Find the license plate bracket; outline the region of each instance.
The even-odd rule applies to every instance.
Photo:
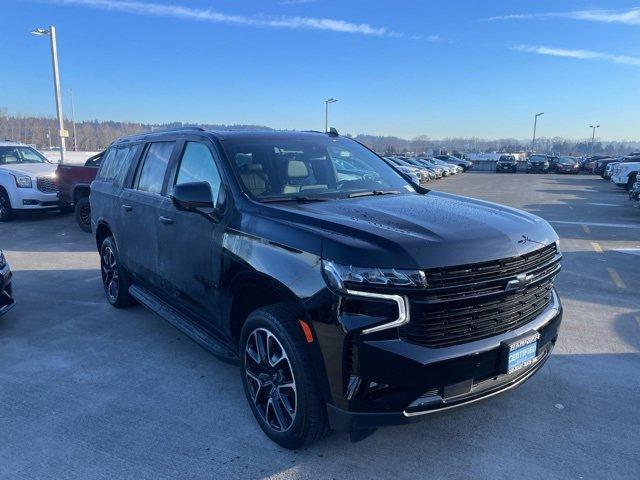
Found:
[[[501,342],[501,372],[508,374],[515,373],[535,363],[538,357],[538,341],[540,334],[536,331],[532,330],[514,338]]]

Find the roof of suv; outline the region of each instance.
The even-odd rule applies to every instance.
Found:
[[[232,130],[226,131],[206,130],[199,127],[185,127],[180,128],[149,132],[145,132],[128,136],[122,137],[115,141],[116,144],[120,143],[145,140],[180,133],[194,133],[207,134],[222,141],[229,138],[276,137],[285,137],[289,136],[304,137],[316,137],[319,135],[331,135],[331,134],[315,131],[292,131],[270,130]]]

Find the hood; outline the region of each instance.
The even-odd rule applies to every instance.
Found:
[[[56,164],[42,163],[27,163],[21,164],[0,165],[0,171],[5,171],[17,175],[27,175],[34,179],[39,176],[51,176],[55,173],[57,166]]]
[[[321,257],[343,264],[368,267],[423,269],[474,263],[521,255],[556,241],[558,236],[548,223],[539,217],[508,207],[460,196],[432,191],[426,194],[368,197],[302,204],[272,204],[262,213],[272,220],[292,228],[321,236],[322,248]]]

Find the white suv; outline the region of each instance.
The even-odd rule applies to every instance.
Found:
[[[16,210],[37,210],[60,209],[56,176],[56,165],[51,163],[35,149],[30,146],[19,143],[9,142],[0,142],[0,222],[10,220]]]
[[[636,162],[622,162],[615,165],[612,169],[611,181],[617,185],[624,187],[629,191],[637,179],[640,168],[640,161]]]

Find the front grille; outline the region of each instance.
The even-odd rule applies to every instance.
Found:
[[[402,329],[403,336],[411,342],[430,347],[441,347],[464,343],[500,334],[517,328],[534,319],[552,300],[553,279],[560,269],[560,255],[553,244],[521,256],[496,261],[425,271],[428,287],[426,291],[409,295],[411,310],[410,322]],[[522,284],[512,286],[513,290],[507,291],[507,284],[519,277],[524,277]]]
[[[37,177],[37,189],[44,193],[58,193],[58,184],[56,179],[51,177]]]

